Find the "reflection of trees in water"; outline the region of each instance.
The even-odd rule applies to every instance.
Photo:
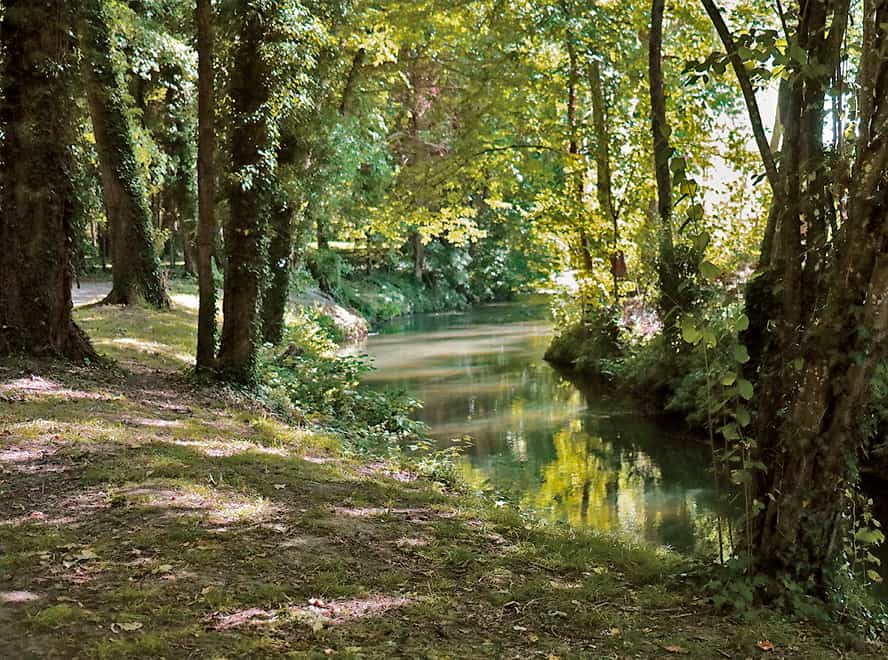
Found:
[[[625,532],[642,539],[669,545],[681,551],[689,551],[696,547],[698,539],[707,535],[706,529],[698,529],[698,521],[705,524],[705,516],[696,497],[679,484],[665,484],[659,466],[645,453],[637,450],[618,447],[616,443],[588,433],[580,420],[573,420],[571,424],[555,433],[552,439],[557,458],[542,467],[540,487],[524,495],[523,504],[540,512],[577,526],[587,526],[597,530]]]

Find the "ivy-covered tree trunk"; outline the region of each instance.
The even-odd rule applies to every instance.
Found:
[[[197,163],[198,187],[197,268],[199,286],[199,299],[196,362],[198,371],[210,369],[215,365],[216,317],[216,290],[212,264],[216,232],[215,207],[215,123],[214,68],[214,21],[211,0],[197,0],[196,11],[198,66],[198,155]]]
[[[670,343],[675,342],[677,336],[675,325],[677,306],[682,297],[679,293],[679,279],[677,271],[673,234],[672,211],[672,184],[670,170],[670,160],[672,152],[669,142],[669,131],[666,113],[666,98],[662,59],[663,27],[665,0],[652,0],[651,25],[649,40],[649,79],[654,157],[657,189],[658,235],[658,260],[657,267],[660,289],[658,309],[664,329],[664,334]]]
[[[835,176],[840,172],[824,144],[825,98],[840,64],[851,10],[849,0],[811,0],[788,36],[797,54],[791,58],[780,94],[781,122],[785,130],[779,168],[774,164],[754,107],[749,111],[774,195],[757,275],[747,293],[747,309],[760,316],[755,334],[758,413],[753,429],[753,457],[766,468],[752,475],[753,495],[762,507],[751,522],[755,568],[781,582],[787,578],[810,587],[827,588],[843,543],[847,505],[842,493],[857,484],[857,463],[867,443],[861,424],[871,397],[871,378],[876,366],[884,359],[888,342],[888,87],[888,2],[866,0],[863,9],[863,45],[859,64],[858,135],[846,178]],[[746,70],[712,1],[704,0],[744,87]],[[837,214],[839,208],[847,210],[840,226]]]
[[[268,283],[263,294],[262,307],[263,339],[268,343],[277,344],[282,340],[284,331],[286,306],[289,294],[291,257],[293,242],[293,208],[282,191],[276,190],[271,204],[270,221],[271,234],[268,248],[269,276]]]
[[[232,182],[228,190],[229,212],[225,228],[226,267],[223,304],[223,327],[218,366],[224,377],[241,382],[249,382],[254,379],[260,332],[259,305],[263,282],[266,276],[265,237],[268,189],[275,164],[268,159],[275,150],[269,124],[267,104],[270,96],[268,67],[262,56],[261,49],[264,37],[263,14],[248,6],[233,16],[239,29],[229,93],[232,105],[231,148]]]
[[[20,352],[81,358],[95,355],[87,339],[71,318],[71,247],[75,238],[72,224],[74,209],[72,146],[74,139],[71,119],[76,113],[71,83],[76,68],[71,32],[75,20],[69,3],[64,0],[7,0],[4,4],[0,35],[3,56],[0,75],[0,216],[0,354]]]
[[[81,0],[78,27],[80,43],[83,52],[82,73],[96,141],[105,207],[111,232],[112,256],[112,290],[103,302],[107,304],[130,304],[143,301],[160,308],[169,307],[169,301],[152,241],[151,216],[143,180],[138,169],[130,125],[119,76],[112,62],[109,22],[104,0]]]

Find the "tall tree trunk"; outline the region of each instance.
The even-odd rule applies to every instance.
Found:
[[[663,22],[665,6],[665,0],[652,0],[651,25],[649,40],[649,79],[654,158],[657,188],[657,208],[659,221],[658,234],[658,262],[657,266],[660,289],[659,311],[666,338],[671,343],[675,341],[677,335],[675,322],[680,299],[679,290],[679,280],[676,264],[673,236],[670,160],[672,153],[668,137],[669,133],[666,111],[665,85],[662,62]]]
[[[169,300],[152,243],[151,216],[144,185],[136,160],[130,125],[118,74],[114,69],[111,54],[111,38],[107,13],[103,0],[82,0],[79,24],[80,45],[83,51],[82,71],[95,136],[102,182],[104,203],[111,231],[112,253],[112,290],[103,302],[110,304],[130,304],[143,301],[159,308],[169,307]]]
[[[76,114],[71,82],[76,68],[71,33],[75,18],[67,1],[6,0],[0,28],[0,44],[3,55],[0,76],[0,204],[0,355],[18,352],[64,356],[77,359],[95,355],[89,341],[71,319],[71,248],[74,238],[72,220],[74,205],[72,146],[74,139],[70,118]]]
[[[419,284],[423,284],[425,272],[425,245],[423,241],[422,236],[419,231],[414,231],[411,237],[413,257],[414,273],[414,277]]]
[[[350,69],[343,90],[339,107],[339,114],[344,117],[350,115],[352,102],[354,95],[354,90],[358,77],[360,71],[364,64],[366,57],[366,50],[363,48],[359,48],[354,55]]]
[[[211,0],[197,0],[196,15],[198,50],[198,160],[197,164],[198,187],[197,269],[199,285],[199,300],[196,363],[198,371],[210,370],[215,363],[216,319],[216,290],[212,264],[212,259],[215,247],[216,224],[215,215],[215,129],[214,58],[215,45],[213,10]]]
[[[825,97],[841,59],[850,10],[850,0],[811,0],[790,36],[817,67],[810,72],[791,64],[780,94],[781,119],[784,129],[782,156],[756,282],[747,292],[747,308],[761,314],[757,387],[758,413],[753,430],[755,443],[754,458],[768,468],[753,475],[753,498],[765,504],[751,522],[755,568],[782,583],[787,577],[799,584],[827,589],[846,529],[846,506],[842,493],[857,482],[857,463],[867,443],[860,423],[871,396],[871,375],[885,356],[888,339],[888,226],[888,60],[888,2],[866,0],[863,11],[864,41],[858,71],[860,133],[855,146],[856,155],[841,203],[833,198],[828,185],[834,181],[822,140]],[[836,207],[842,203],[848,214],[839,232],[834,231]]]
[[[595,263],[590,250],[590,241],[588,232],[585,226],[586,221],[583,202],[585,173],[581,164],[579,139],[578,110],[579,63],[573,34],[568,30],[567,37],[567,45],[569,60],[567,99],[567,118],[569,134],[568,149],[571,171],[570,184],[576,212],[578,216],[578,231],[579,243],[576,250],[580,258],[580,266],[588,273],[592,273],[595,267]]]
[[[329,249],[329,239],[327,229],[326,217],[322,209],[317,209],[313,205],[314,213],[316,241],[318,250],[324,250]]]
[[[599,207],[606,220],[612,224],[612,262],[613,294],[615,303],[619,301],[619,275],[617,267],[617,261],[620,257],[619,250],[619,233],[618,218],[614,203],[612,189],[612,176],[609,146],[609,136],[607,128],[607,115],[601,75],[600,65],[597,60],[593,60],[589,68],[589,76],[592,100],[593,122],[596,141],[596,188]]]
[[[756,479],[756,497],[767,504],[752,526],[758,567],[763,572],[821,586],[828,586],[833,563],[841,548],[846,503],[840,494],[857,482],[856,464],[866,444],[859,422],[871,396],[870,378],[876,366],[885,356],[888,321],[888,147],[885,126],[888,115],[888,59],[883,55],[888,41],[888,3],[865,3],[863,32],[874,36],[874,49],[864,49],[860,66],[860,89],[866,90],[860,116],[862,132],[881,127],[859,140],[847,197],[848,217],[830,258],[826,256],[826,221],[835,211],[835,201],[823,187],[829,175],[823,147],[824,93],[838,64],[849,13],[849,2],[813,1],[797,27],[798,41],[810,60],[824,65],[820,79],[795,71],[790,79],[790,99],[785,124],[783,182],[785,188],[770,258],[766,260],[770,281],[780,283],[775,334],[766,345],[760,368],[759,411],[756,433],[761,458],[769,468]]]
[[[271,234],[268,253],[269,268],[270,272],[267,285],[262,298],[262,313],[263,337],[266,342],[276,344],[282,340],[284,331],[286,306],[289,295],[291,257],[293,241],[293,210],[282,190],[276,190],[271,206],[270,221]]]
[[[264,37],[264,16],[259,12],[248,8],[235,18],[239,25],[230,85],[233,120],[231,139],[232,183],[228,191],[230,212],[225,227],[226,270],[223,303],[223,326],[218,366],[224,377],[241,382],[251,382],[254,378],[260,331],[259,306],[263,279],[266,275],[265,234],[269,181],[273,173],[268,171],[266,154],[274,150],[266,107],[270,95],[268,66],[261,53]]]

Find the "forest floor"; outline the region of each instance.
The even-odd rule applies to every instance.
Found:
[[[182,373],[194,351],[194,307],[176,302],[171,312],[97,307],[78,310],[77,319],[116,366],[87,367],[0,362],[0,658],[465,658],[786,658],[884,657],[884,649],[837,627],[820,628],[759,610],[735,617],[716,611],[703,596],[691,562],[662,549],[630,545],[618,539],[532,524],[509,508],[497,509],[468,496],[443,492],[438,485],[394,464],[350,459],[335,437],[286,425],[248,398],[228,391],[198,388]]]

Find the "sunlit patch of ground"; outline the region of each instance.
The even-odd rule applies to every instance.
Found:
[[[281,505],[273,504],[265,498],[257,496],[250,497],[232,490],[201,485],[180,485],[148,481],[138,486],[121,488],[114,491],[114,496],[124,499],[126,505],[139,505],[151,509],[156,509],[168,516],[198,514],[212,524],[223,524],[237,522],[258,522],[270,519],[282,513],[284,509]]]

